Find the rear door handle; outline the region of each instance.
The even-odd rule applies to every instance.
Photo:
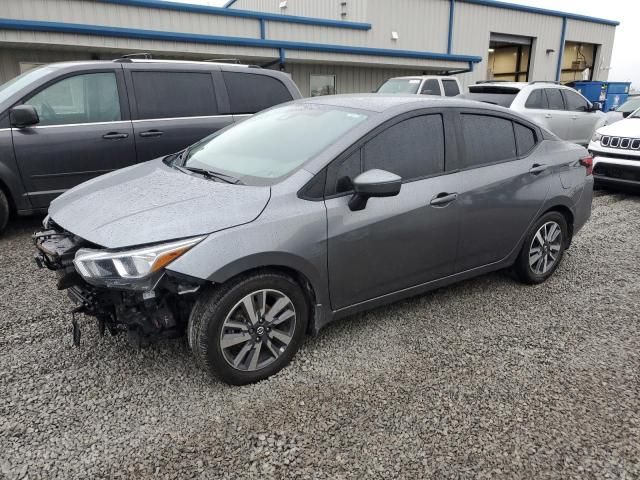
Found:
[[[545,118],[553,118],[551,114],[545,114]]]
[[[430,200],[430,205],[438,207],[439,206],[445,206],[449,204],[457,199],[457,193],[448,193],[444,192],[437,195]]]
[[[164,132],[157,130],[148,130],[150,131],[142,132],[138,135],[141,137],[157,137],[163,135]]]
[[[102,136],[103,139],[121,139],[128,138],[129,134],[128,133],[110,132]]]
[[[539,164],[535,164],[530,168],[529,173],[536,175],[544,171],[548,168],[547,165]]]

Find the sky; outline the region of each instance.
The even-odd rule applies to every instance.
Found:
[[[510,0],[510,3],[539,7],[619,21],[620,25],[616,29],[616,33],[609,77],[610,81],[631,81],[636,89],[640,89],[640,56],[637,51],[640,44],[640,0]],[[173,0],[185,3],[196,3],[214,6],[222,6],[227,0]]]

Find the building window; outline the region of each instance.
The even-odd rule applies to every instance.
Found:
[[[336,93],[336,79],[335,75],[310,75],[310,97],[325,95],[331,95]]]

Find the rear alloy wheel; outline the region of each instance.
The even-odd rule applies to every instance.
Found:
[[[551,276],[561,261],[567,243],[567,225],[564,216],[557,212],[549,212],[542,217],[533,227],[527,236],[515,265],[516,273],[522,282],[532,284],[541,283]]]
[[[286,366],[297,351],[304,335],[308,319],[308,303],[300,286],[288,276],[278,273],[259,273],[204,292],[192,311],[188,329],[189,344],[197,360],[215,376],[228,383],[239,385],[255,382],[268,377]]]
[[[3,190],[0,189],[0,234],[2,234],[8,223],[9,218],[10,214],[10,208],[9,204],[8,199]]]

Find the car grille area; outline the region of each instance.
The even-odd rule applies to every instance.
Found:
[[[624,149],[631,150],[640,150],[640,138],[634,138],[626,137],[612,136],[605,135],[601,138],[600,142],[603,147]]]

